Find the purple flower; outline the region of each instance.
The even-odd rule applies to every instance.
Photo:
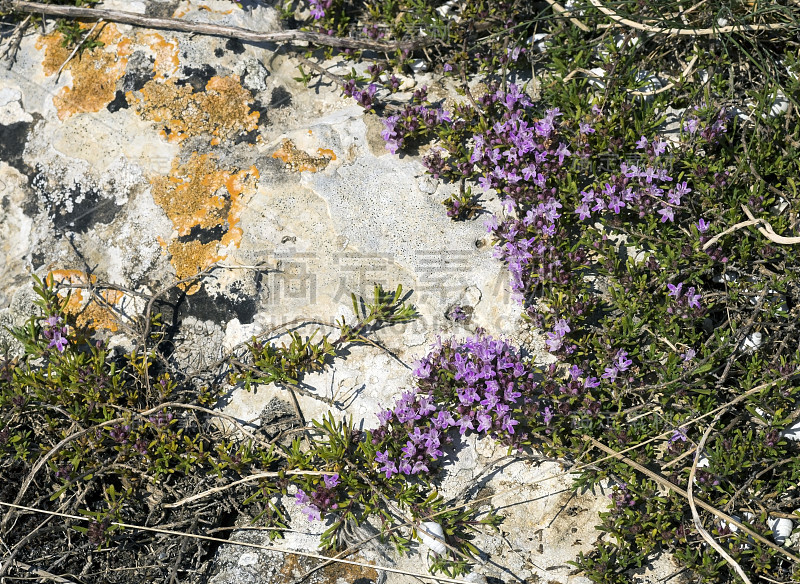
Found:
[[[647,139],[643,134],[640,139],[636,142],[636,148],[639,149],[643,149],[647,147],[648,141]]]
[[[614,366],[605,368],[605,373],[600,377],[607,379],[613,383],[616,379],[619,373],[618,367]]]
[[[509,416],[505,416],[502,421],[501,425],[502,429],[510,434],[514,434],[514,430],[513,426],[519,423],[518,421],[514,420]]]
[[[417,474],[422,471],[426,472],[430,472],[426,464],[422,461],[417,461],[413,466],[412,470],[411,471],[412,474]]]
[[[387,448],[387,450],[383,452],[377,451],[375,457],[376,462],[381,463],[387,463],[389,460],[389,452]]]
[[[563,344],[562,338],[553,333],[548,332],[546,335],[548,337],[545,342],[549,352],[554,352],[561,348]]]
[[[589,389],[587,388],[592,388],[597,387],[600,385],[600,381],[595,377],[588,377],[584,382],[584,388]]]
[[[407,458],[411,458],[415,456],[417,449],[413,442],[408,440],[406,446],[401,449],[404,454],[403,456]]]
[[[322,19],[325,15],[325,11],[322,6],[318,4],[318,0],[310,0],[310,12],[314,19],[318,20]]]
[[[456,423],[451,413],[446,411],[440,411],[433,419],[433,424],[435,428],[440,430],[447,429],[448,427],[456,425]]]
[[[683,181],[675,186],[675,191],[677,195],[682,196],[691,193],[692,189],[688,187],[687,182]]]
[[[474,430],[474,425],[472,419],[468,417],[461,417],[457,423],[460,429],[459,431],[461,435],[465,434],[467,430]]]
[[[699,119],[694,117],[687,120],[684,124],[683,129],[691,134],[695,134],[699,128]]]
[[[591,212],[587,203],[585,202],[579,206],[575,209],[575,213],[577,213],[581,221],[585,220],[591,216]]]
[[[697,224],[698,231],[701,233],[705,233],[711,225],[702,218],[701,217]]]
[[[692,348],[688,348],[685,353],[684,352],[681,356],[684,362],[687,362],[693,359],[696,355],[696,351]]]
[[[546,406],[543,413],[543,417],[545,425],[549,425],[551,420],[552,420],[553,415],[551,411],[549,406]]]
[[[391,461],[387,461],[384,466],[379,469],[381,472],[385,472],[386,478],[390,479],[393,474],[398,474],[398,470],[395,462]]]
[[[325,485],[329,490],[337,486],[340,482],[340,478],[338,473],[335,473],[331,475],[324,475],[323,478]]]
[[[668,445],[672,445],[674,443],[679,440],[685,442],[688,438],[685,431],[681,428],[675,430],[673,434],[668,440]]]
[[[554,332],[560,337],[564,336],[571,331],[567,320],[562,318],[562,319],[557,320],[553,327]]]
[[[659,156],[665,152],[667,144],[666,142],[660,139],[654,143],[653,145],[654,151],[655,156]]]
[[[559,142],[559,146],[555,153],[559,159],[559,165],[563,164],[564,158],[571,156],[571,152],[570,152],[565,144]]]
[[[662,215],[661,222],[663,223],[669,221],[671,222],[674,221],[674,210],[670,207],[666,207],[659,210],[658,213]]]
[[[666,284],[669,291],[668,295],[676,299],[680,297],[683,284],[684,283],[680,283],[676,286],[672,284]]]
[[[483,413],[478,413],[477,418],[479,425],[476,431],[481,432],[490,429],[492,425],[492,419],[490,415]]]
[[[701,306],[699,301],[703,298],[701,294],[695,294],[695,287],[689,287],[686,294],[687,303],[690,308],[696,308],[700,310]]]
[[[380,422],[381,426],[385,426],[391,420],[393,416],[393,412],[388,409],[377,413],[377,416]]]
[[[321,521],[321,512],[315,505],[309,505],[303,510],[306,516],[309,521]]]
[[[595,131],[589,124],[584,122],[580,122],[579,125],[579,129],[581,133],[586,134],[595,133]]]
[[[61,331],[56,330],[53,334],[53,337],[48,345],[48,348],[52,348],[55,346],[59,353],[64,353],[65,348],[68,344],[68,340],[62,336]]]
[[[295,498],[297,505],[304,505],[310,503],[310,499],[304,491],[298,488]]]
[[[620,372],[624,372],[629,368],[632,363],[631,359],[627,359],[628,354],[627,351],[621,350],[616,354],[617,361],[616,366]]]
[[[443,66],[443,71],[445,72],[449,72],[453,70],[452,64],[446,63]]]
[[[593,104],[591,110],[594,115],[598,116],[602,114],[602,108],[600,108],[597,104]]]
[[[617,195],[615,195],[610,198],[608,205],[609,209],[613,210],[615,214],[619,214],[621,209],[627,205],[621,201]]]

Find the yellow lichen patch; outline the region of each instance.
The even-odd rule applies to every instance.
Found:
[[[217,261],[224,259],[224,256],[217,255],[218,242],[211,242],[204,244],[198,241],[191,241],[187,242],[173,241],[167,246],[167,250],[172,256],[171,262],[179,279],[183,279],[188,278],[204,270]],[[187,292],[190,294],[194,293],[200,287],[194,284]]]
[[[240,85],[237,77],[211,77],[204,92],[192,93],[191,87],[186,85],[179,86],[171,79],[161,83],[152,79],[140,90],[141,99],[129,91],[127,98],[134,111],[144,119],[163,124],[163,134],[170,142],[179,142],[190,136],[206,134],[216,141],[231,140],[242,134],[256,129],[259,116],[259,112],[251,112],[249,105],[253,102],[252,95]]]
[[[115,333],[119,327],[119,319],[111,307],[120,306],[124,299],[124,293],[117,290],[105,289],[97,291],[97,296],[91,296],[86,300],[83,288],[66,288],[70,286],[87,286],[96,284],[97,278],[93,275],[89,276],[84,272],[77,270],[54,270],[48,273],[46,280],[50,285],[54,284],[66,287],[58,293],[61,297],[65,297],[69,294],[65,308],[66,314],[74,318],[77,327],[92,330],[104,329]]]
[[[44,50],[44,58],[42,64],[45,75],[50,76],[56,73],[69,56],[72,51],[62,46],[62,42],[64,38],[62,34],[58,32],[54,32],[49,34],[38,37],[35,45],[38,51]]]
[[[104,108],[114,99],[117,82],[124,74],[127,63],[126,55],[130,53],[130,47],[126,46],[119,50],[117,44],[122,37],[113,24],[107,24],[100,31],[96,38],[103,42],[105,46],[95,48],[80,55],[73,56],[64,67],[72,75],[72,87],[63,87],[53,99],[59,119],[63,120],[76,113],[97,112]],[[39,50],[44,49],[43,68],[46,76],[54,75],[68,59],[72,51],[62,46],[63,36],[59,31],[38,38],[36,45]],[[87,28],[87,24],[81,23],[82,28]]]
[[[197,241],[162,243],[172,255],[172,263],[179,278],[186,278],[206,268],[224,257],[219,255],[221,247],[240,245],[242,230],[238,226],[245,199],[254,192],[259,175],[255,167],[235,172],[220,169],[213,154],[193,154],[187,162],[179,165],[175,161],[169,175],[157,177],[151,180],[154,201],[163,208],[181,237],[190,236],[194,227],[206,230],[214,230],[220,233],[218,240],[202,244]]]
[[[327,167],[331,160],[337,160],[333,150],[318,148],[316,157],[296,148],[293,142],[288,139],[284,139],[279,147],[272,155],[272,157],[282,160],[290,170],[298,172],[306,171],[317,172]]]
[[[152,52],[154,57],[154,64],[153,66],[156,80],[163,80],[175,74],[180,64],[179,60],[178,47],[177,41],[167,41],[160,34],[152,32],[138,33],[136,37],[138,43],[148,46]]]
[[[59,119],[63,120],[76,113],[97,112],[103,109],[114,99],[117,81],[124,75],[127,58],[104,52],[96,49],[76,62],[71,62],[71,71],[73,78],[73,88],[65,87],[54,97],[53,102],[58,112]]]

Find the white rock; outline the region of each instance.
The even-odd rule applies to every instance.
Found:
[[[258,554],[251,552],[244,552],[240,557],[237,563],[240,566],[249,566],[257,564],[259,560]]]
[[[429,66],[426,60],[422,59],[413,59],[409,64],[409,66],[414,73],[418,73],[425,72],[429,70]]]
[[[777,518],[769,517],[767,521],[767,526],[772,530],[773,538],[778,545],[783,545],[784,543],[791,534],[793,529],[793,523],[791,520],[784,518]]]
[[[537,33],[528,38],[527,44],[532,45],[537,52],[542,53],[546,52],[546,45],[544,41],[550,34],[544,33]]]
[[[787,439],[795,441],[800,441],[800,420],[798,420],[789,426],[788,426],[781,432],[781,436]]]
[[[599,79],[605,78],[605,70],[598,67],[588,70],[595,75],[589,77],[589,84],[597,87],[600,89],[604,89],[606,86],[604,82]]]
[[[447,548],[444,542],[444,533],[440,524],[435,522],[423,522],[417,531],[422,543],[432,550],[434,552],[438,554],[443,554],[446,552]]]
[[[645,93],[652,93],[662,88],[662,82],[653,74],[646,71],[638,71],[635,76],[635,80],[639,83],[643,82],[643,84],[636,90]],[[642,96],[636,96],[647,101],[654,99],[654,95],[646,95]]]
[[[763,343],[763,334],[757,331],[748,335],[743,341],[740,348],[746,352],[752,352],[759,348]]]

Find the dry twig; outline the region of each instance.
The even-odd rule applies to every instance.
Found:
[[[28,15],[24,20],[15,27],[9,40],[9,44],[0,56],[0,58],[8,57],[8,63],[6,68],[10,70],[15,60],[17,50],[18,50],[25,30],[29,24],[32,15]]]
[[[159,528],[150,527],[119,522],[110,522],[111,525],[129,529],[180,537],[185,537],[222,544],[233,545],[311,558],[362,567],[405,575],[427,580],[457,584],[467,584],[462,580],[428,574],[410,572],[404,570],[367,563],[328,557],[318,554],[284,549],[279,547],[232,540]],[[66,518],[82,522],[91,521],[90,517],[73,515],[44,510],[0,501],[0,505],[19,510]]]
[[[693,494],[693,485],[698,462],[706,442],[715,424],[721,416],[722,410],[715,417],[709,425],[701,439],[696,450],[689,476],[686,494],[688,503],[691,511],[695,527],[706,542],[718,552],[728,564],[730,564],[746,584],[751,584],[751,582],[742,568],[722,547],[708,532],[704,527],[697,511]]]
[[[25,13],[38,13],[69,18],[101,19],[106,21],[155,29],[165,29],[175,31],[238,39],[256,43],[285,43],[295,41],[303,41],[329,47],[383,51],[412,51],[441,42],[433,37],[418,38],[410,41],[394,42],[380,42],[368,40],[335,37],[323,34],[292,30],[266,33],[238,27],[191,22],[180,19],[147,17],[131,12],[45,4],[20,0],[9,0],[7,4],[9,10]]]
[[[80,42],[76,44],[75,48],[73,50],[67,58],[62,64],[59,68],[56,75],[54,83],[57,83],[64,68],[81,48],[97,28],[102,22],[103,22],[101,18],[83,37]]]
[[[633,21],[618,14],[614,11],[608,8],[599,0],[589,0],[589,2],[601,12],[609,17],[617,23],[639,30],[654,33],[661,34],[685,36],[707,36],[725,33],[748,32],[774,30],[782,30],[790,27],[789,24],[781,23],[761,24],[739,25],[731,25],[701,29],[689,28],[662,27],[644,24]]]

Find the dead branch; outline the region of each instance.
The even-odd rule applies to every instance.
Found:
[[[698,445],[688,479],[687,492],[687,499],[692,515],[695,527],[706,542],[718,552],[728,564],[730,564],[746,584],[751,584],[751,582],[742,568],[722,547],[708,532],[704,527],[697,511],[693,494],[693,485],[698,462],[706,442],[716,422],[720,417],[723,412],[719,412],[704,433]]]
[[[616,22],[634,29],[660,34],[684,36],[706,36],[727,33],[748,32],[774,30],[782,30],[791,26],[787,23],[754,24],[746,25],[731,25],[701,29],[687,28],[662,27],[644,24],[634,21],[619,15],[614,11],[608,8],[599,0],[589,0],[593,6]]]
[[[24,33],[29,24],[31,19],[31,15],[28,15],[24,20],[15,27],[9,40],[9,44],[0,56],[0,58],[8,58],[8,63],[6,68],[10,70],[13,65],[18,50]]]
[[[392,42],[380,42],[368,40],[335,37],[323,34],[292,30],[266,33],[239,27],[190,22],[182,19],[149,17],[130,12],[69,6],[52,5],[20,0],[9,0],[6,9],[18,12],[43,14],[74,19],[100,19],[111,22],[155,29],[165,29],[175,31],[238,39],[255,43],[281,43],[303,41],[319,45],[345,49],[356,49],[380,51],[411,51],[439,43],[439,39],[432,37],[420,38],[408,41]]]

